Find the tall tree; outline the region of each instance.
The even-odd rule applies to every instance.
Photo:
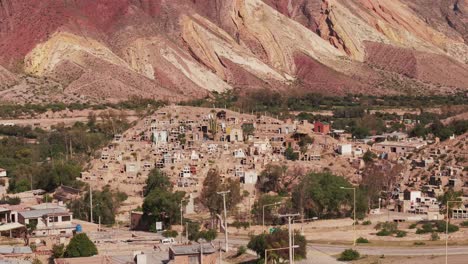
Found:
[[[240,191],[240,184],[239,180],[229,178],[223,182],[219,173],[217,169],[210,169],[204,181],[203,186],[202,192],[200,198],[200,202],[206,207],[207,207],[211,214],[213,216],[217,214],[221,214],[223,210],[223,197],[217,193],[219,192],[224,191],[230,191],[226,196],[226,206],[227,210],[233,209],[242,199]]]

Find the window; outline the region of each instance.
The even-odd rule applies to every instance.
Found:
[[[62,216],[62,222],[70,221],[71,220],[71,216]]]
[[[49,223],[54,223],[58,222],[58,217],[56,216],[54,217],[49,217]]]

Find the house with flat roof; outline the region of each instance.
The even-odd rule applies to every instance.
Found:
[[[427,143],[423,141],[386,141],[378,143],[377,143],[373,145],[373,149],[377,151],[388,153],[395,153],[399,155],[404,155],[418,150],[422,148],[427,145]]]
[[[169,260],[168,264],[188,264],[186,263],[195,264],[217,264],[217,256],[215,247],[211,244],[207,243],[197,244],[176,246],[171,246],[169,249]]]
[[[72,222],[73,217],[72,213],[65,209],[56,205],[55,207],[44,209],[31,210],[23,211],[18,212],[18,222],[26,226],[27,225],[35,224],[37,229],[32,232],[33,237],[34,236],[63,235],[64,236],[72,235],[76,227]]]

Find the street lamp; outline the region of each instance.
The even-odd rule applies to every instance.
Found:
[[[265,207],[271,206],[275,206],[281,204],[281,202],[276,202],[272,204],[263,205],[262,214],[262,224],[263,230],[265,233]]]
[[[449,214],[449,203],[458,203],[461,201],[457,201],[451,200],[452,201],[447,201],[446,208],[447,221],[446,224],[446,246],[445,263],[448,264],[448,235],[449,219],[450,219]]]
[[[182,230],[183,232],[183,202],[187,201],[184,199],[182,199],[180,203],[180,216],[181,214],[180,222]],[[183,238],[182,233],[181,234],[180,241],[182,244]],[[186,232],[188,232],[187,229]]]
[[[340,187],[340,189],[349,190],[353,190],[353,205],[354,203],[353,210],[353,218],[354,216],[353,225],[353,238],[354,236],[353,243],[353,247],[356,246],[356,188],[352,187]]]
[[[296,217],[301,215],[297,213],[298,214],[291,214],[279,215],[279,217],[283,217],[288,218],[288,226],[289,244],[289,264],[294,264],[293,245],[294,247],[292,240],[293,240],[293,236],[291,228],[291,222],[292,218]]]

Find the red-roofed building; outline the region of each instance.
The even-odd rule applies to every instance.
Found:
[[[330,131],[330,124],[326,122],[324,122],[316,121],[314,124],[314,132],[317,133],[328,134]]]

